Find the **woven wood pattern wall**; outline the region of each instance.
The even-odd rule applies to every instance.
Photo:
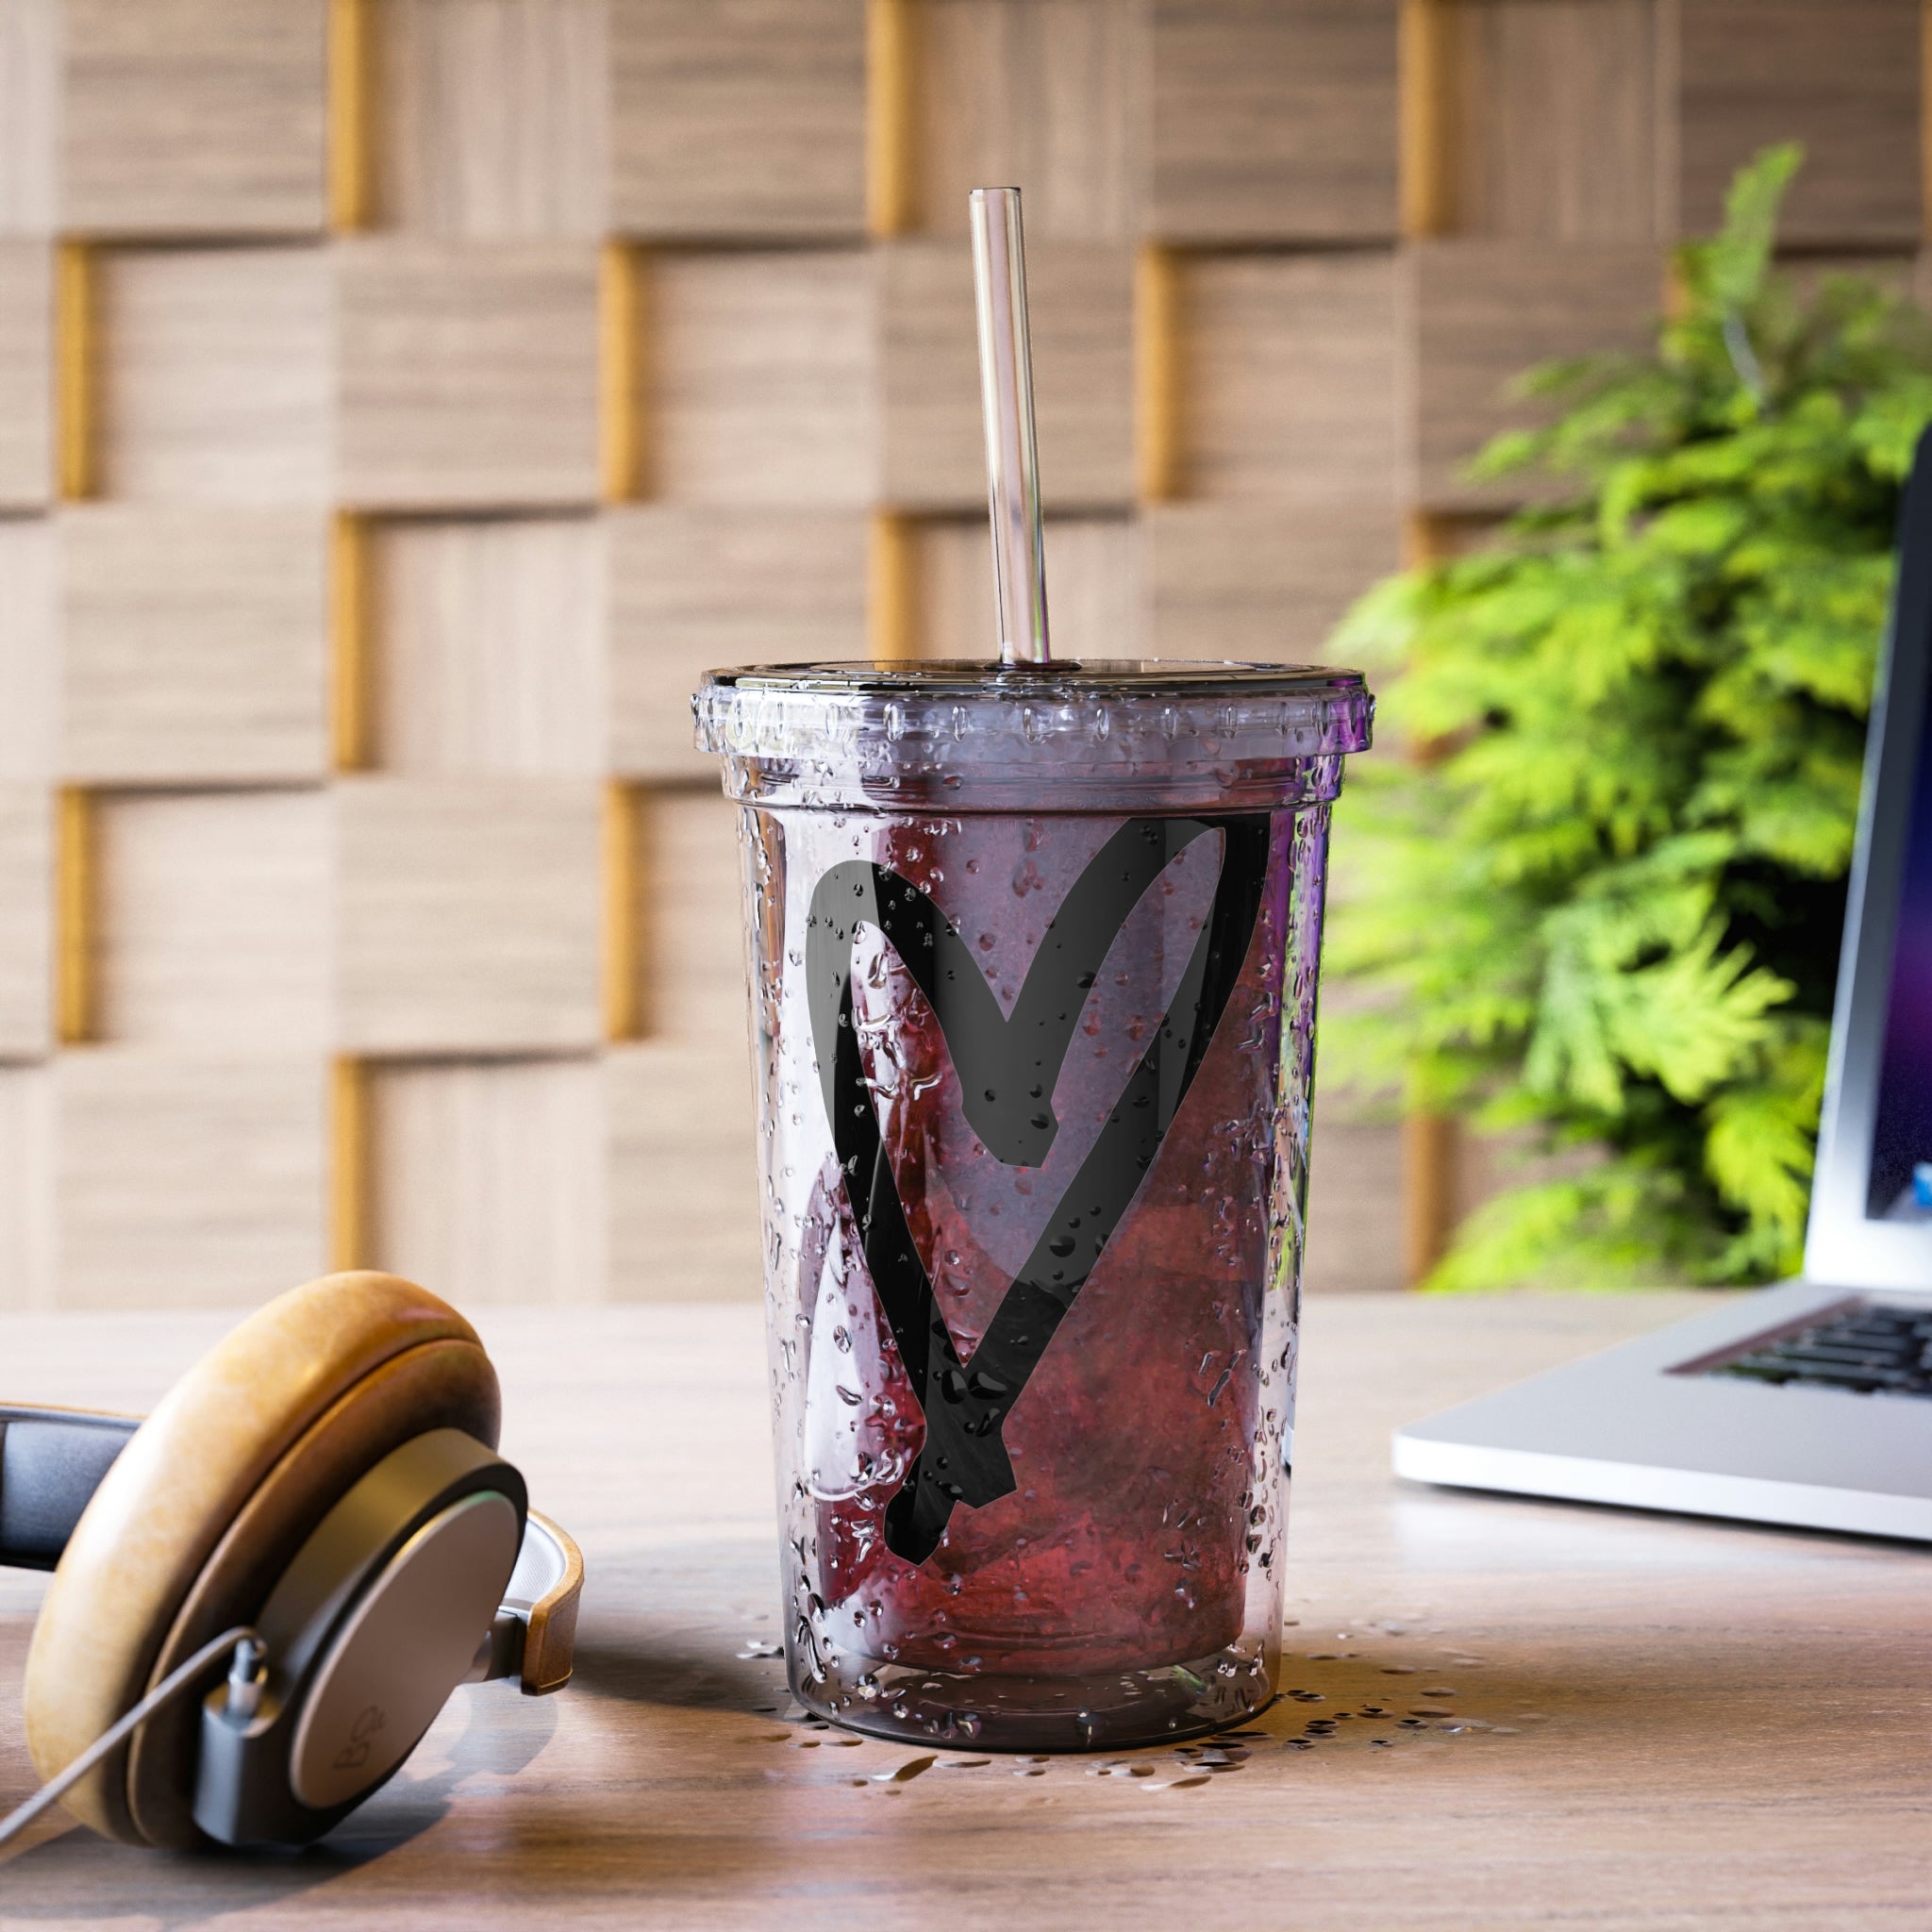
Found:
[[[1500,502],[1460,479],[1457,461],[1505,415],[1497,386],[1528,359],[1629,339],[1659,302],[1661,249],[1714,214],[1730,168],[1769,139],[1809,143],[1792,233],[1808,249],[1912,261],[1922,232],[1920,0],[0,0],[0,1305],[86,1307],[251,1302],[334,1261],[415,1272],[463,1301],[756,1294],[758,1269],[731,813],[689,741],[686,693],[707,664],[776,657],[983,653],[991,635],[963,198],[971,184],[1014,179],[1026,194],[1056,643],[1067,652],[1311,658],[1357,590]],[[1333,1100],[1318,1126],[1311,1286],[1392,1285],[1404,1272],[1400,1136]],[[1407,1134],[1409,1242],[1425,1250],[1465,1192],[1439,1124]]]

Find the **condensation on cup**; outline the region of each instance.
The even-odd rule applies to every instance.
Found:
[[[788,1670],[800,1703],[841,1725],[902,1739],[1021,1750],[1106,1748],[1186,1737],[1241,1721],[1276,1690],[1319,949],[1329,812],[1347,754],[1368,746],[1373,703],[1357,673],[1268,665],[1086,660],[1043,664],[829,664],[711,673],[695,700],[700,745],[719,756],[741,824]]]

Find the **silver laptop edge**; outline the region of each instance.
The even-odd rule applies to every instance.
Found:
[[[1922,439],[1901,512],[1897,583],[1874,689],[1803,1277],[1757,1292],[1725,1296],[1707,1313],[1397,1430],[1391,1457],[1397,1475],[1429,1483],[1932,1541],[1932,1399],[1757,1382],[1704,1371],[1758,1339],[1866,1297],[1900,1307],[1932,1306],[1932,1221],[1880,1220],[1868,1210],[1879,1075],[1918,761],[1928,738],[1927,684],[1932,672],[1932,431]]]

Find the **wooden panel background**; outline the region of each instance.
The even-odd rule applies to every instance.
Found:
[[[1923,232],[1921,0],[0,0],[0,1306],[246,1303],[332,1259],[412,1269],[470,1301],[756,1295],[759,1288],[733,813],[689,739],[687,694],[707,664],[767,658],[984,653],[991,638],[963,195],[977,181],[1016,180],[1026,191],[1055,635],[1067,653],[1320,658],[1337,616],[1437,518],[1496,509],[1460,462],[1509,412],[1498,388],[1529,359],[1630,341],[1657,307],[1670,242],[1713,219],[1730,169],[1766,141],[1806,141],[1792,239],[1912,273]],[[1440,1125],[1399,1126],[1324,1091],[1317,1126],[1309,1286],[1393,1286],[1486,1180]]]

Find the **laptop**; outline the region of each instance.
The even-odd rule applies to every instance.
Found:
[[[1421,1482],[1932,1541],[1932,430],[1921,439],[1901,510],[1898,574],[1871,721],[1802,1277],[1762,1291],[1721,1297],[1709,1312],[1399,1429],[1392,1440],[1395,1474]]]

